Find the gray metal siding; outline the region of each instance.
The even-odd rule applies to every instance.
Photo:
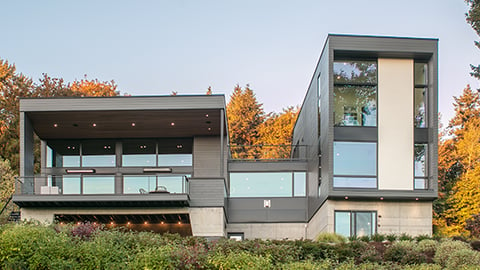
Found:
[[[45,111],[97,111],[122,110],[165,110],[188,109],[225,109],[224,95],[207,95],[205,96],[173,96],[151,97],[85,97],[63,98],[52,98],[20,99],[20,110],[25,112],[34,111],[38,112]]]
[[[223,207],[225,202],[224,196],[225,192],[225,179],[197,179],[193,178],[189,179],[190,203],[190,207]]]
[[[224,161],[221,161],[220,137],[194,137],[193,154],[193,169],[194,167],[193,177],[197,178],[210,177],[222,177],[221,172],[220,166],[224,164]]]
[[[228,198],[228,205],[229,209],[228,214],[228,222],[232,223],[255,222],[253,223],[272,222],[305,222],[307,219],[306,202],[306,198]],[[264,200],[271,200],[271,208],[264,208]]]
[[[246,161],[242,162],[238,161],[228,163],[228,172],[270,172],[275,171],[273,172],[284,171],[303,171],[307,170],[307,162],[303,162],[299,161],[296,162],[292,161],[287,161],[265,162],[256,162]]]

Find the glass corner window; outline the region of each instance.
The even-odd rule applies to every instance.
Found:
[[[123,142],[122,146],[123,150],[122,157],[122,166],[127,167],[131,166],[144,167],[156,167],[156,145],[155,141],[145,140],[139,140],[137,141],[127,141]]]
[[[349,61],[335,61],[333,65],[334,83],[370,83],[377,84],[377,62],[370,60],[366,61],[358,60],[351,60]]]
[[[428,80],[428,71],[427,73],[428,63],[421,63],[415,62],[414,67],[414,126],[417,128],[423,128],[427,127],[427,116],[426,112],[427,108]]]
[[[345,86],[334,86],[334,112],[335,116],[334,121],[335,121],[334,126],[367,126],[374,127],[377,125],[376,92],[377,94],[376,86],[352,86],[349,85]]]
[[[75,141],[67,141],[69,140],[62,141],[58,141],[50,141],[47,143],[46,156],[47,160],[46,161],[46,165],[48,168],[53,167],[59,168],[60,167],[81,167],[80,160],[80,143]]]
[[[115,143],[111,141],[87,141],[82,144],[82,167],[115,167],[116,165],[115,147]]]

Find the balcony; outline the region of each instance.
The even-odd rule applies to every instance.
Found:
[[[238,161],[247,162],[264,162],[287,161],[306,161],[306,156],[307,145],[229,145],[230,154],[229,161],[234,162]]]
[[[21,207],[151,207],[184,207],[189,205],[189,180],[187,176],[183,175],[155,176],[157,175],[132,175],[120,177],[112,175],[44,175],[19,178],[16,183],[16,193],[13,198],[14,202]]]

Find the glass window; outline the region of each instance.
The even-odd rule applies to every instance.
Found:
[[[428,71],[427,73],[428,63],[414,63],[414,79],[415,83],[414,94],[414,126],[418,128],[425,128],[427,125],[426,109],[428,88]]]
[[[261,173],[230,173],[230,196],[233,197],[292,197],[292,172],[263,172]]]
[[[374,177],[334,177],[333,181],[333,186],[337,188],[376,188],[377,186],[377,179]]]
[[[142,140],[140,141],[131,141],[123,142],[122,146],[123,150],[122,159],[122,166],[133,166],[148,167],[152,167],[156,166],[156,145],[155,141]]]
[[[63,141],[55,140],[48,142],[47,151],[47,167],[80,167],[80,143],[75,141]]]
[[[185,185],[184,181],[185,181],[184,177],[181,175],[174,175],[170,176],[158,176],[157,181],[157,186],[161,186],[165,187],[168,192],[173,193],[185,193],[185,189],[184,185]]]
[[[351,83],[362,84],[368,83],[375,84],[377,83],[377,65],[376,61],[335,61],[333,66],[334,78],[334,83],[351,84]]]
[[[376,212],[364,211],[335,211],[335,233],[348,237],[353,235],[358,237],[367,235],[370,236],[376,233]]]
[[[427,144],[415,144],[414,147],[414,174],[415,178],[414,183],[414,188],[417,189],[428,189],[428,174],[427,170],[428,166],[427,165],[428,161],[427,156]]]
[[[334,142],[334,175],[355,175],[359,176],[361,175],[376,176],[376,143],[344,142]]]
[[[426,88],[417,88],[416,86],[415,91],[415,98],[414,96],[415,102],[414,106],[415,110],[415,117],[414,121],[415,127],[421,128],[425,128],[426,126],[426,113],[425,109],[426,101]]]
[[[83,176],[83,194],[114,194],[115,192],[115,177],[113,176]]]
[[[356,86],[349,85],[345,86],[334,86],[334,102],[335,126],[376,126],[377,117],[376,102],[376,95],[377,91],[376,86]]]
[[[298,197],[305,196],[306,196],[306,173],[304,172],[294,172],[294,196]]]
[[[79,175],[69,175],[67,176],[63,176],[63,189],[62,193],[65,194],[81,194],[81,176]]]
[[[415,74],[414,75],[415,85],[427,85],[428,81],[427,80],[428,76],[427,71],[427,63],[415,63],[414,66],[414,70]]]
[[[349,212],[335,212],[335,233],[341,235],[348,237],[352,236],[351,235],[351,213]]]
[[[156,176],[125,176],[123,177],[124,181],[124,194],[139,194],[143,192],[143,191],[147,192],[155,190],[156,186]]]
[[[111,141],[87,141],[82,144],[82,167],[116,167],[115,148],[115,142]]]
[[[192,154],[159,154],[158,157],[158,166],[192,166]]]

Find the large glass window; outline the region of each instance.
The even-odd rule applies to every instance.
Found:
[[[114,194],[115,192],[115,178],[116,177],[108,175],[110,176],[83,176],[83,194]]]
[[[336,126],[376,126],[377,118],[377,65],[376,61],[334,61],[334,124]]]
[[[362,142],[338,142],[334,142],[334,187],[341,188],[376,188],[377,154],[376,143]]]
[[[426,189],[428,188],[428,184],[427,163],[427,144],[415,144],[414,149],[414,172],[415,180],[414,185],[415,189]]]
[[[306,176],[305,172],[258,172],[254,173],[251,172],[247,173],[230,173],[230,197],[282,197],[305,196],[306,192]]]
[[[192,166],[192,154],[159,154],[158,157],[158,166]]]
[[[79,175],[66,175],[64,176],[63,177],[63,182],[62,193],[66,195],[69,194],[81,194],[81,176]]]
[[[133,166],[148,167],[152,167],[156,166],[156,145],[155,141],[141,140],[143,141],[129,141],[123,142],[122,166]]]
[[[47,148],[47,161],[46,163],[47,167],[80,167],[80,143],[75,141],[56,141],[54,142],[49,142]]]
[[[165,192],[174,193],[187,193],[186,181],[186,177],[190,177],[190,175],[170,175],[166,176],[144,175],[127,175],[123,177],[124,183],[124,194],[137,194],[156,191],[160,190]]]
[[[414,79],[415,83],[414,90],[414,121],[415,127],[420,128],[425,128],[427,125],[426,109],[428,88],[428,63],[417,63],[417,61],[414,65]]]
[[[111,141],[87,141],[82,143],[82,167],[115,167],[116,165],[115,147],[115,143]]]
[[[361,237],[366,235],[370,236],[376,233],[376,212],[372,211],[335,211],[335,233],[348,237],[353,236]]]

